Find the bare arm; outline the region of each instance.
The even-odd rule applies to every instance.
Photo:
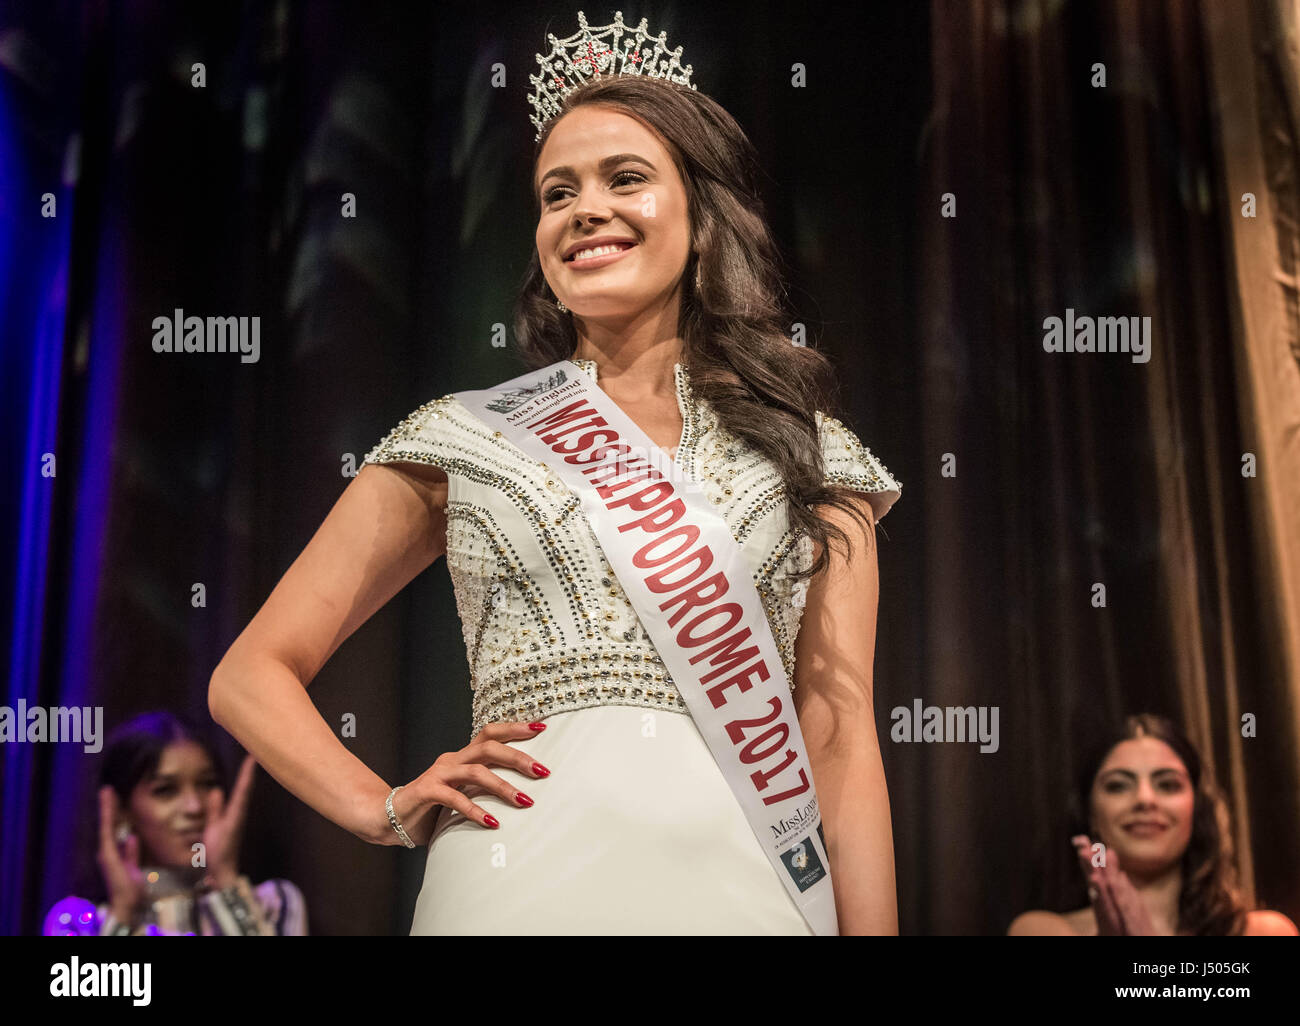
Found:
[[[1078,936],[1077,932],[1071,928],[1067,919],[1059,914],[1044,910],[1033,910],[1020,914],[1008,927],[1007,936]]]
[[[857,521],[832,506],[823,515],[846,531],[853,542],[852,561],[846,561],[838,545],[832,546],[828,571],[809,585],[797,646],[795,705],[809,755],[822,814],[841,934],[898,934],[894,855],[889,798],[875,723],[873,701],[873,668],[879,583],[874,539]],[[866,498],[861,499],[864,512],[871,514]]]
[[[1282,913],[1268,910],[1250,911],[1247,916],[1247,924],[1243,935],[1250,936],[1295,936],[1300,935],[1300,931],[1292,921]]]
[[[281,785],[327,818],[373,844],[401,843],[387,823],[383,804],[391,787],[344,746],[307,696],[306,689],[324,663],[347,638],[412,579],[445,552],[446,475],[434,468],[402,463],[399,468],[367,464],[350,483],[311,540],[212,673],[208,697],[210,712]]]

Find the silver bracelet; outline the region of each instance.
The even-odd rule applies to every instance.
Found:
[[[407,848],[415,848],[415,844],[408,836],[396,816],[393,805],[393,796],[405,786],[400,785],[392,789],[386,800],[385,807],[390,824]]]

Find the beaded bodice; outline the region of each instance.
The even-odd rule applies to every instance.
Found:
[[[365,456],[365,463],[416,462],[440,467],[448,478],[446,556],[467,651],[473,694],[471,738],[489,721],[539,719],[552,713],[606,704],[633,705],[678,712],[689,711],[606,560],[576,497],[548,467],[532,459],[449,395],[422,405]],[[794,685],[794,647],[802,616],[807,582],[793,583],[788,575],[812,564],[812,539],[789,530],[783,481],[770,461],[724,429],[707,403],[693,396],[686,367],[675,366],[676,395],[685,428],[674,461],[702,487],[747,557],[792,689]],[[866,492],[878,520],[898,497],[902,487],[847,427],[817,411],[826,479]],[[596,361],[576,359],[575,363],[599,382]]]

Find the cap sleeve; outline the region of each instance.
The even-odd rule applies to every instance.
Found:
[[[901,495],[901,484],[861,441],[855,433],[838,420],[817,411],[825,479],[825,483],[842,485],[866,493],[876,520],[881,520]]]
[[[425,404],[414,411],[400,423],[365,456],[362,465],[401,462],[413,462],[436,466],[448,474],[448,465],[452,458],[450,442],[452,426],[449,417],[451,404],[455,401],[453,396],[448,395]]]

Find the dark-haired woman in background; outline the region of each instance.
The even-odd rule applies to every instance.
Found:
[[[254,888],[237,870],[238,850],[255,763],[247,756],[227,803],[219,755],[203,733],[166,711],[144,713],[118,728],[108,740],[100,773],[97,900],[70,896],[56,903],[45,918],[44,935],[306,935],[306,912],[301,892],[288,880],[269,880]]]
[[[1118,736],[1109,738],[1084,765],[1072,810],[1078,823],[1089,831],[1071,838],[1087,885],[1090,904],[1065,915],[1039,910],[1024,912],[1009,926],[1008,935],[1096,936],[1101,935],[1297,935],[1297,926],[1283,914],[1262,909],[1248,910],[1237,886],[1237,876],[1226,805],[1192,744],[1169,720],[1146,714],[1127,717]]]

